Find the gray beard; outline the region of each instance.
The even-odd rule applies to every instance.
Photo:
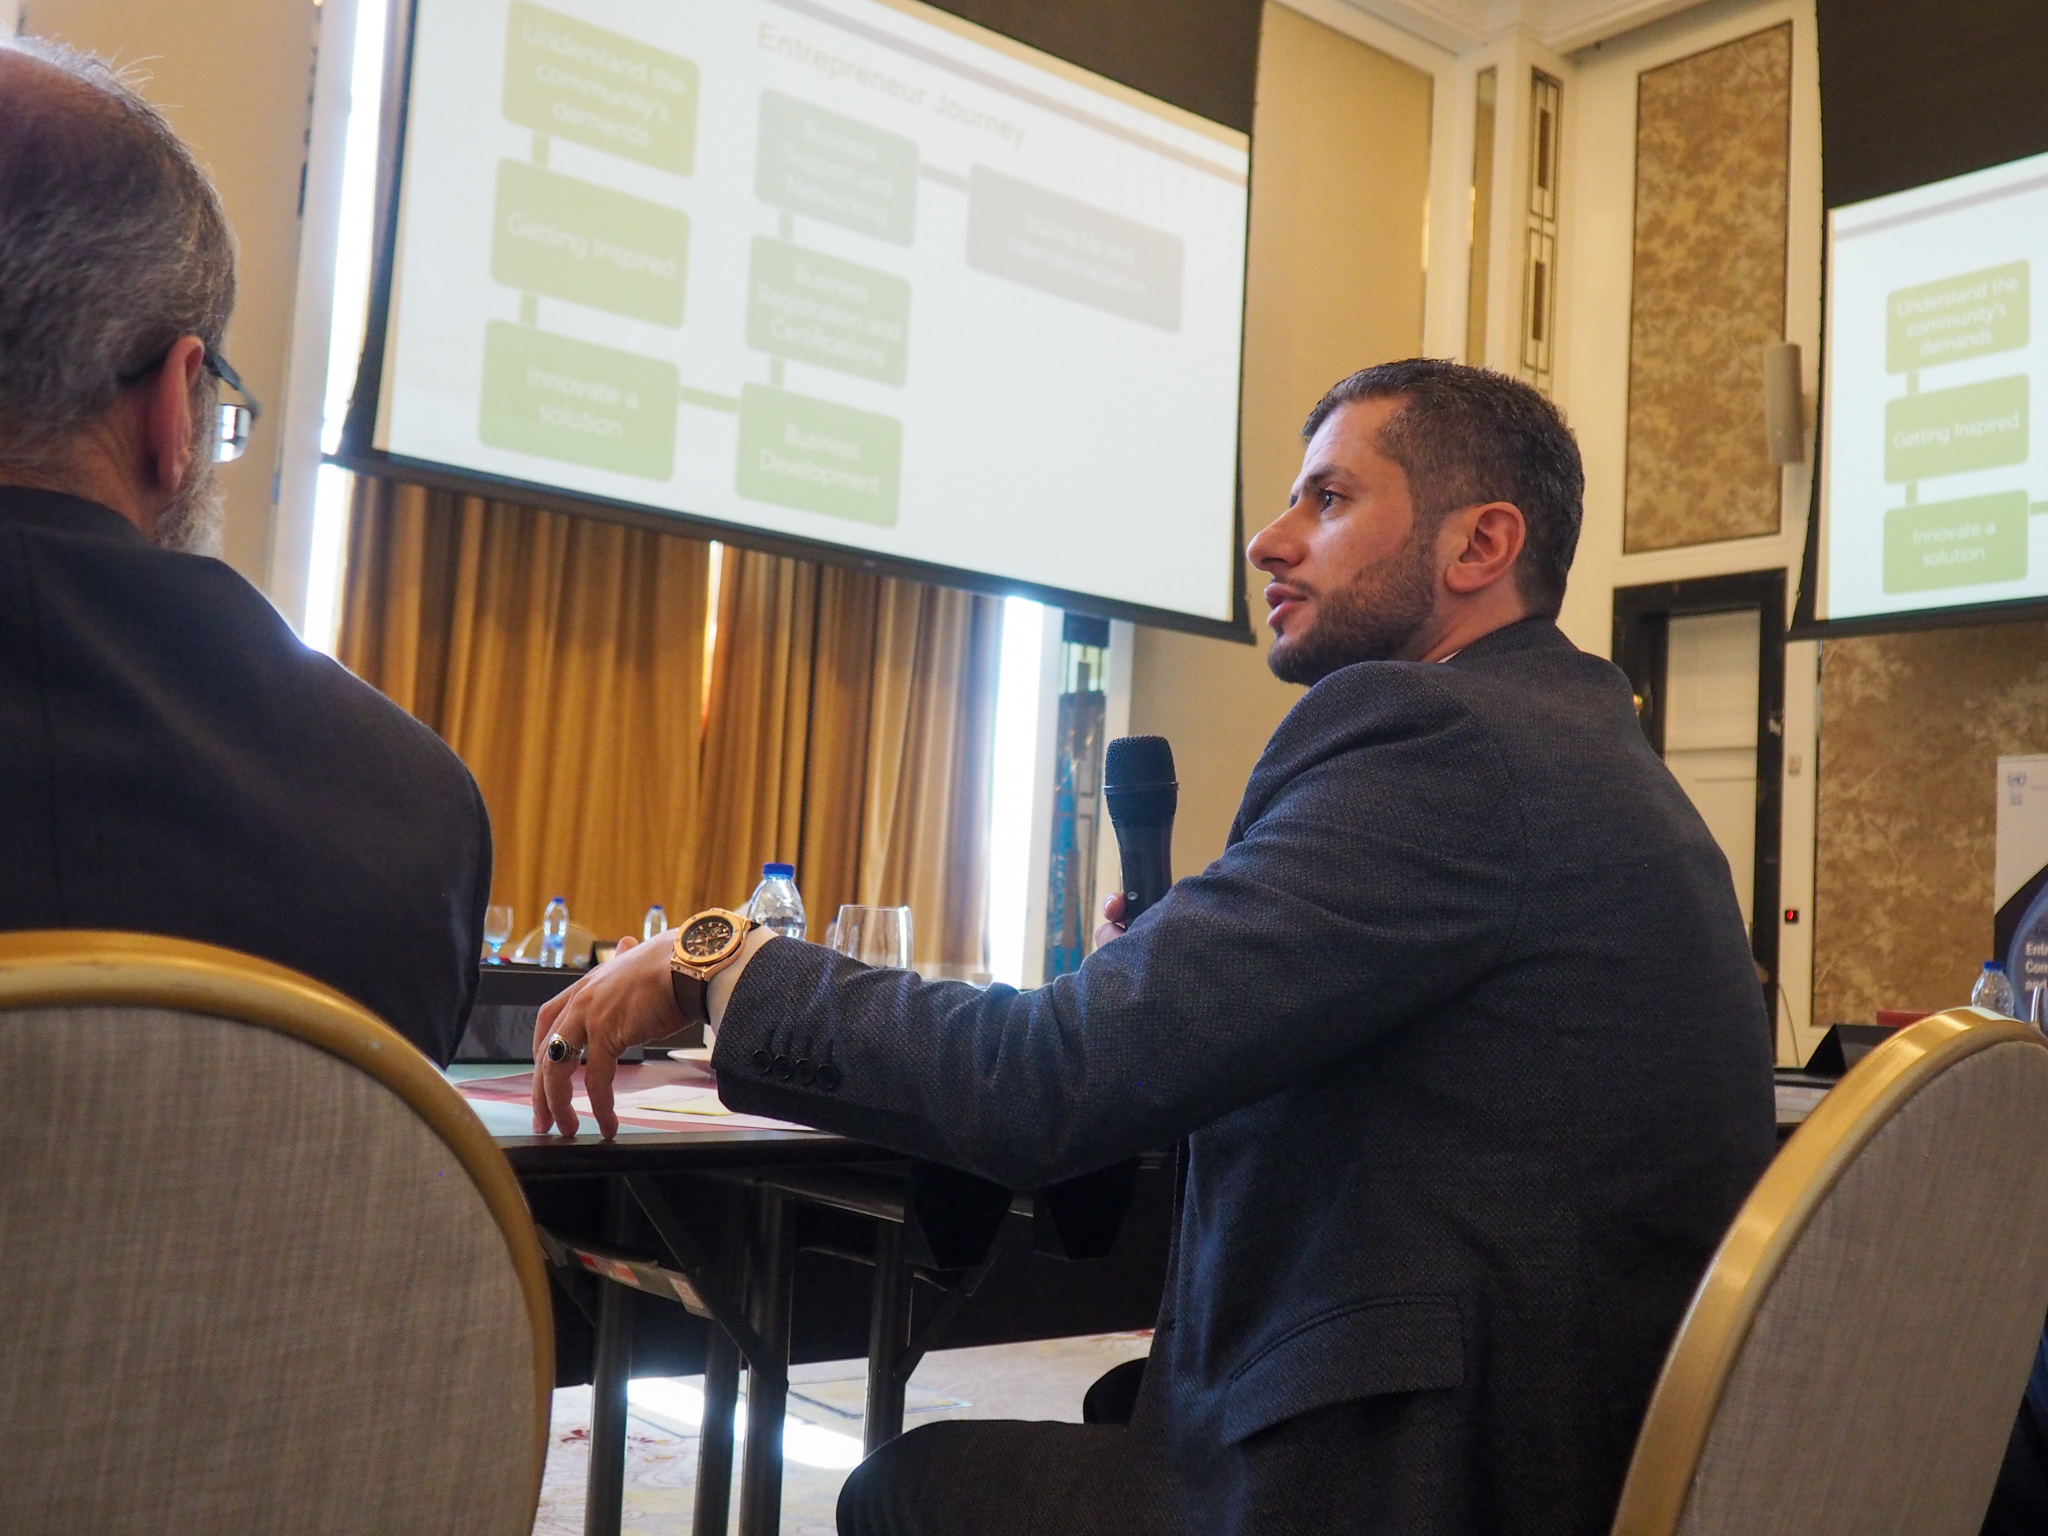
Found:
[[[219,484],[210,436],[202,440],[203,452],[196,452],[184,483],[156,519],[152,540],[156,547],[167,551],[215,557],[221,553],[224,512],[224,488]]]
[[[1276,639],[1268,654],[1269,669],[1284,682],[1312,686],[1338,669],[1359,662],[1407,657],[1435,608],[1436,575],[1433,567],[1434,529],[1426,537],[1419,528],[1408,544],[1379,564],[1360,571],[1320,601],[1313,625],[1305,632]]]

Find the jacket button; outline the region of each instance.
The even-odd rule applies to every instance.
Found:
[[[756,1050],[753,1054],[753,1063],[757,1071],[763,1074],[768,1074],[772,1070],[773,1059],[769,1051],[764,1048]]]
[[[807,1086],[811,1085],[817,1076],[816,1064],[808,1058],[799,1058],[795,1065],[796,1079],[800,1085]]]
[[[819,1084],[828,1092],[835,1092],[843,1078],[838,1068],[829,1061],[818,1068],[817,1075]]]
[[[791,1081],[795,1073],[794,1063],[788,1055],[778,1053],[773,1060],[773,1073],[779,1079],[785,1082]]]

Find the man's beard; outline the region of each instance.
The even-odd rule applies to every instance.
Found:
[[[1435,608],[1434,536],[1418,527],[1406,546],[1378,564],[1359,571],[1342,586],[1320,597],[1308,630],[1277,638],[1268,653],[1269,668],[1284,682],[1311,686],[1340,668],[1358,662],[1399,658],[1407,654]]]
[[[182,485],[156,518],[151,541],[161,550],[217,557],[221,550],[224,492],[218,481],[214,451],[217,411],[209,409],[199,415],[205,430],[196,432],[192,461]]]

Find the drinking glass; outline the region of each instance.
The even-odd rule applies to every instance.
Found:
[[[871,907],[843,905],[839,910],[831,947],[840,953],[872,967],[910,968],[913,951],[912,914],[910,907]]]
[[[501,964],[500,951],[503,944],[509,940],[513,929],[514,909],[509,905],[490,905],[486,908],[483,935],[491,950],[489,962],[493,964]]]

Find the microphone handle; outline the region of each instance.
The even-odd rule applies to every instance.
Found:
[[[1113,821],[1119,848],[1125,909],[1123,921],[1126,927],[1164,896],[1171,884],[1171,823],[1127,824]]]

